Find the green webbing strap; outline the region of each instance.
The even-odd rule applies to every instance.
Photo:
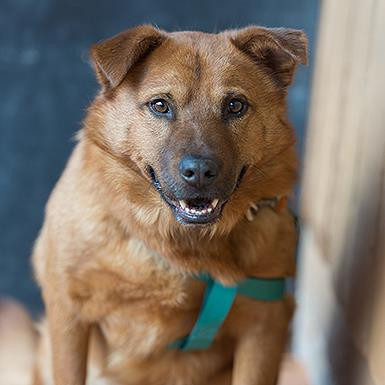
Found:
[[[243,295],[261,301],[276,301],[283,298],[285,291],[285,278],[250,278],[241,282],[236,286],[224,286],[219,282],[213,280],[208,274],[201,274],[198,278],[207,283],[202,306],[197,320],[190,334],[169,344],[169,348],[177,348],[185,351],[189,350],[206,349],[211,345],[219,329],[228,315],[237,294]]]
[[[250,278],[243,281],[238,284],[238,294],[252,298],[256,300],[265,301],[275,301],[280,300],[284,297],[285,291],[285,278]]]

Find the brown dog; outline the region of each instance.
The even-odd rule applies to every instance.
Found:
[[[139,26],[92,47],[92,61],[102,89],[89,110],[75,150],[48,203],[45,222],[34,251],[34,266],[47,309],[47,321],[43,328],[34,384],[77,385],[89,384],[166,385],[202,384],[266,385],[275,384],[293,307],[292,298],[269,302],[238,296],[214,342],[208,349],[185,352],[167,347],[169,343],[189,333],[198,315],[205,285],[193,276],[204,271],[223,284],[233,284],[247,277],[284,277],[293,275],[296,237],[293,219],[286,209],[263,207],[251,219],[249,207],[263,199],[289,195],[296,175],[295,137],[286,115],[286,95],[297,64],[306,62],[306,39],[302,31],[253,27],[216,34],[193,32],[166,33],[149,26]],[[49,356],[53,366],[46,365]]]

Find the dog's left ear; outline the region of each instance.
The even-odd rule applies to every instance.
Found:
[[[109,89],[117,87],[123,80],[130,69],[157,47],[166,39],[165,33],[157,29],[150,25],[143,25],[127,30],[111,38],[94,45],[91,48],[91,56],[97,77],[100,83],[104,89]]]
[[[253,60],[269,69],[272,75],[284,89],[291,84],[297,64],[307,64],[307,39],[304,32],[300,30],[281,28],[248,27],[231,33],[231,41],[238,49],[252,57]]]

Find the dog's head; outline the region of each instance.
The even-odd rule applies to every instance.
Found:
[[[248,202],[288,193],[295,177],[294,134],[287,120],[285,98],[297,64],[306,62],[306,38],[303,32],[289,29],[272,29],[252,27],[215,34],[196,32],[167,33],[149,26],[139,26],[93,46],[91,55],[102,90],[96,101],[94,115],[98,115],[99,123],[88,126],[88,134],[95,142],[138,174],[138,183],[148,182],[158,191],[161,205],[167,204],[181,224],[213,224],[226,215],[234,222],[242,216]]]

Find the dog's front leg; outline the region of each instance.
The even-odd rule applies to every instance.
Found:
[[[86,380],[88,340],[89,334],[89,325],[78,320],[74,312],[64,305],[62,301],[56,301],[51,298],[46,303],[52,354],[53,376],[55,385],[84,385]]]
[[[287,311],[288,307],[284,300],[272,306],[276,306],[278,311],[274,311],[270,323],[251,329],[239,338],[235,352],[232,385],[276,385],[278,378],[279,368],[286,344],[287,338],[289,321],[291,316]]]

